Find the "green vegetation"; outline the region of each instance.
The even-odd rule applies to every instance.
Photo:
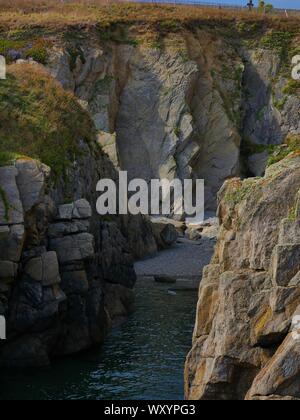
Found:
[[[45,47],[41,46],[36,46],[27,50],[25,56],[27,59],[30,58],[37,62],[42,64],[45,65],[47,64],[49,56],[47,51]]]
[[[295,204],[290,210],[288,215],[288,219],[291,221],[296,221],[297,217],[297,207]]]
[[[246,24],[239,27],[243,30],[257,23],[260,28],[271,27],[281,30],[299,29],[299,20],[297,16],[292,16],[288,19],[282,19],[282,15],[268,14],[263,17],[259,11],[254,10],[250,13],[246,10],[232,10],[213,8],[202,8],[190,6],[126,3],[119,2],[115,4],[111,1],[106,2],[86,0],[69,0],[64,2],[60,0],[1,0],[0,26],[4,29],[6,28],[10,31],[21,30],[30,30],[40,28],[52,30],[74,28],[79,24],[83,32],[87,26],[107,29],[114,24],[138,25],[146,27],[147,32],[151,26],[157,30],[175,32],[187,27],[198,28],[206,23],[214,27],[219,23],[232,28],[237,24]]]
[[[294,135],[290,135],[286,140],[284,145],[275,146],[271,146],[269,150],[270,150],[270,155],[268,163],[268,167],[274,164],[279,162],[285,158],[290,155],[296,155],[300,154],[300,136]]]
[[[236,205],[240,203],[247,198],[249,194],[253,191],[253,187],[255,184],[258,178],[248,178],[243,181],[239,181],[235,186],[235,187],[232,191],[228,191],[226,195],[225,196],[225,202],[226,202],[231,205]]]
[[[259,111],[257,112],[256,117],[257,121],[262,122],[266,113],[266,107],[264,107]]]
[[[72,94],[68,93],[41,68],[34,65],[27,64],[25,65],[12,65],[8,67],[7,79],[0,82],[0,166],[15,160],[19,155],[31,157],[39,160],[51,167],[56,177],[66,175],[68,169],[77,157],[83,154],[78,144],[82,141],[92,144],[94,134],[92,121],[86,112],[80,106]]]
[[[287,83],[283,90],[283,93],[287,95],[296,95],[300,88],[300,84],[299,80],[297,80],[290,79]]]
[[[259,2],[258,9],[260,13],[264,12],[265,13],[270,13],[274,10],[274,6],[273,5],[262,0],[259,0]]]
[[[179,126],[175,126],[177,127],[174,127],[173,131],[176,136],[179,137],[181,133],[181,130]]]
[[[67,49],[70,59],[69,63],[70,69],[73,72],[75,70],[78,57],[79,57],[82,63],[84,64],[86,60],[85,59],[84,54],[81,48],[72,46]]]
[[[254,154],[260,154],[258,153],[268,152],[269,156],[268,163],[268,167],[282,160],[288,156],[293,155],[300,154],[300,136],[296,135],[289,135],[286,140],[284,144],[276,145],[272,145],[254,144],[244,139],[241,146],[241,155],[245,158]]]
[[[21,156],[17,154],[5,151],[0,151],[0,167],[7,166],[12,164]]]
[[[286,31],[276,31],[272,30],[262,37],[261,41],[261,45],[262,47],[267,49],[276,50],[280,52],[284,49],[290,48],[289,47],[294,35],[292,32]]]
[[[47,64],[48,58],[48,52],[47,48],[50,46],[50,42],[42,39],[34,39],[24,40],[18,39],[2,38],[0,41],[0,54],[6,57],[8,63],[13,61],[12,54],[19,54],[20,58],[27,59],[31,58],[35,61],[44,65]]]
[[[274,94],[273,96],[273,101],[274,105],[279,111],[283,110],[284,107],[287,101],[288,97],[289,96],[285,96],[280,100],[275,100]]]
[[[11,50],[16,50],[16,51],[25,47],[25,42],[20,40],[1,39],[0,40],[0,54],[4,56],[6,56],[10,49]]]
[[[150,47],[150,48],[160,50],[163,48],[163,43],[161,39],[159,38],[157,38],[157,39],[151,42]]]
[[[183,63],[185,63],[189,62],[189,55],[187,50],[181,50],[179,51],[179,55],[181,58]]]

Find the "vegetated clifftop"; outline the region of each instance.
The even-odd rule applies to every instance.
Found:
[[[12,253],[2,255],[1,312],[9,315],[9,343],[0,349],[0,359],[7,364],[43,364],[53,355],[80,351],[95,342],[102,341],[108,318],[122,317],[131,305],[131,288],[134,281],[132,260],[156,249],[151,226],[141,218],[120,218],[105,221],[94,214],[96,181],[101,177],[116,178],[116,168],[128,170],[130,178],[206,178],[206,209],[216,209],[218,191],[226,180],[241,174],[263,175],[268,160],[272,163],[299,148],[294,136],[300,134],[299,113],[299,84],[291,80],[291,59],[299,50],[299,20],[263,19],[255,14],[234,16],[216,11],[211,16],[193,8],[153,7],[134,4],[104,8],[73,9],[63,7],[64,14],[52,10],[24,13],[5,11],[0,18],[1,27],[0,52],[13,64],[7,81],[0,84],[0,111],[5,123],[1,129],[0,153],[3,179],[0,204],[2,210],[0,246]],[[39,62],[57,79],[68,94],[48,76],[42,75],[35,62]],[[57,271],[45,275],[44,267],[49,258]],[[26,154],[52,167],[52,178],[48,168],[32,160],[19,158]],[[83,109],[74,100],[74,93]],[[31,184],[37,191],[28,189]]]
[[[299,335],[294,336],[300,324],[293,324],[294,317],[299,316],[300,294],[299,280],[300,266],[299,252],[300,242],[299,230],[300,214],[300,156],[297,152],[270,167],[263,178],[249,179],[242,182],[238,179],[227,181],[219,194],[220,205],[219,210],[221,229],[215,253],[211,263],[206,269],[200,288],[195,330],[193,340],[193,347],[187,359],[185,379],[186,383],[186,397],[190,399],[299,399]]]

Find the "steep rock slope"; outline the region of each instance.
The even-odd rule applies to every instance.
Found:
[[[299,385],[299,335],[295,334],[299,325],[296,317],[299,313],[300,296],[299,279],[300,266],[299,261],[299,212],[300,160],[299,153],[295,153],[269,168],[264,178],[248,179],[243,182],[238,179],[227,181],[219,194],[219,214],[221,225],[221,230],[214,256],[211,263],[206,269],[199,293],[199,298],[192,350],[187,358],[185,378],[186,386],[186,397],[190,399],[287,399],[300,398]]]

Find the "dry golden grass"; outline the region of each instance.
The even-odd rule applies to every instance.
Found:
[[[14,29],[28,27],[41,26],[47,28],[58,28],[79,25],[96,25],[107,26],[114,23],[139,24],[156,24],[162,22],[176,22],[181,24],[210,23],[229,23],[233,21],[262,22],[269,26],[294,30],[299,30],[300,22],[298,15],[288,18],[280,15],[264,16],[256,12],[249,12],[245,10],[232,10],[186,6],[161,5],[149,4],[126,3],[122,1],[98,0],[58,0],[16,0],[12,2],[8,0],[0,0],[1,13],[0,18],[0,26],[4,29]]]

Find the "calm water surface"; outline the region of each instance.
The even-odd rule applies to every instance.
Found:
[[[10,400],[17,399],[43,400],[62,399],[109,399],[113,400],[146,399],[183,399],[183,373],[185,358],[190,347],[196,307],[197,293],[193,291],[181,291],[174,295],[169,294],[167,285],[139,283],[136,290],[137,298],[136,312],[129,318],[127,323],[116,329],[108,336],[104,345],[101,349],[73,358],[65,358],[54,363],[50,368],[31,371],[15,372],[2,372],[0,380],[0,399]]]

